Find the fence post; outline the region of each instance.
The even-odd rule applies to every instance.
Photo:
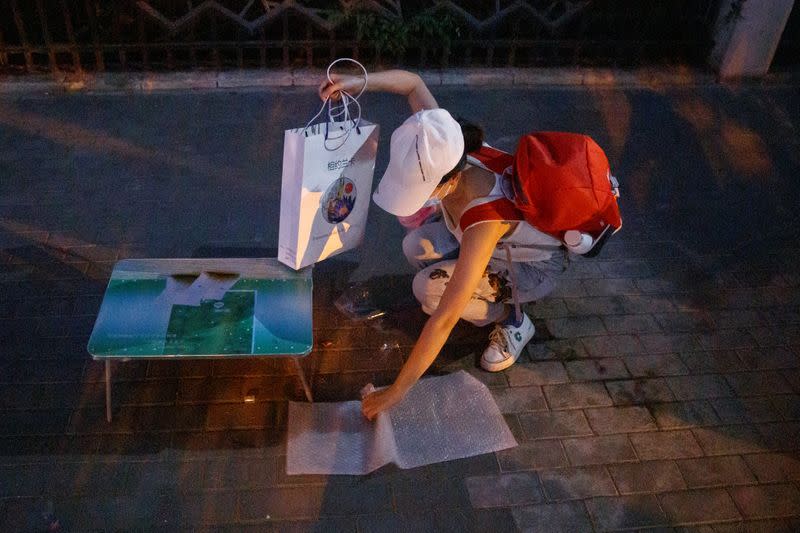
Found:
[[[71,51],[74,69],[78,72],[82,72],[82,68],[80,54],[75,37],[72,23],[71,14],[67,5],[66,0],[61,0],[62,11],[64,17],[65,27],[70,44]]]
[[[24,23],[19,11],[17,0],[12,0],[11,3],[12,10],[15,23],[23,48],[23,53],[25,60],[26,68],[26,72],[30,73],[33,69],[34,65],[33,64],[32,53],[30,45],[28,41]]]
[[[795,0],[771,0],[767,2],[751,0],[726,0],[722,2],[715,26],[715,45],[709,58],[711,63],[718,71],[720,78],[756,77],[765,75],[768,71]]]
[[[40,22],[42,29],[44,42],[48,52],[48,56],[51,72],[57,73],[59,70],[55,53],[47,22],[46,14],[41,0],[36,0],[35,4],[40,18]]]
[[[105,69],[103,53],[100,43],[97,21],[96,20],[96,4],[95,4],[89,0],[85,0],[84,2],[92,35],[92,39],[94,47],[96,68],[99,72],[103,72]]]
[[[3,36],[2,29],[0,29],[0,67],[6,67],[8,63],[7,55],[5,49],[4,37]]]

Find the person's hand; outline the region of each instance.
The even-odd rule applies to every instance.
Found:
[[[362,414],[371,421],[375,419],[380,412],[387,410],[400,401],[404,395],[400,394],[393,387],[389,387],[379,391],[373,392],[365,396],[362,400]]]
[[[332,83],[326,78],[319,87],[318,94],[323,101],[329,98],[337,102],[341,97],[340,91],[344,91],[355,97],[361,90],[364,85],[364,78],[359,76],[355,76],[335,74],[331,74]]]

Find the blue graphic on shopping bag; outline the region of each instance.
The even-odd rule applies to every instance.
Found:
[[[337,224],[345,220],[352,211],[356,201],[357,192],[355,185],[352,180],[342,175],[331,184],[322,199],[321,207],[325,220],[332,224]]]

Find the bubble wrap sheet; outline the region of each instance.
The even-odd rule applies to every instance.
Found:
[[[372,422],[362,417],[360,401],[332,403],[289,403],[287,466],[287,474],[366,474],[392,461],[404,469],[492,452],[513,447],[517,444],[488,389],[467,372],[461,371],[450,375],[420,380],[399,403]]]

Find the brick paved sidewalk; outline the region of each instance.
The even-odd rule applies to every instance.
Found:
[[[800,93],[795,86],[700,86],[650,89],[629,87],[439,88],[435,94],[443,106],[486,125],[489,142],[509,149],[518,135],[533,128],[581,131],[593,135],[606,149],[623,186],[624,229],[595,260],[575,260],[553,296],[531,307],[538,333],[520,363],[496,375],[475,367],[488,331],[460,325],[431,372],[466,368],[491,388],[521,446],[504,452],[404,471],[389,466],[366,477],[285,476],[287,400],[302,400],[302,388],[284,361],[129,362],[115,367],[114,423],[104,422],[102,366],[90,360],[85,348],[113,262],[123,257],[262,256],[275,254],[283,129],[304,123],[318,105],[308,89],[39,96],[18,93],[0,100],[0,523],[3,531],[43,531],[48,511],[69,531],[130,530],[296,531],[598,531],[628,529],[667,531],[800,531],[800,226],[796,212],[800,202]],[[402,228],[378,209],[370,210],[370,236],[362,250],[325,262],[315,269],[315,350],[305,364],[314,371],[314,392],[320,400],[351,400],[366,382],[391,382],[425,318],[407,296],[412,271],[399,260]],[[398,302],[387,320],[375,326],[350,324],[331,305],[348,283],[365,280]],[[364,99],[365,114],[384,128],[377,169],[385,168],[389,134],[405,117],[405,103],[389,96],[369,94]]]

